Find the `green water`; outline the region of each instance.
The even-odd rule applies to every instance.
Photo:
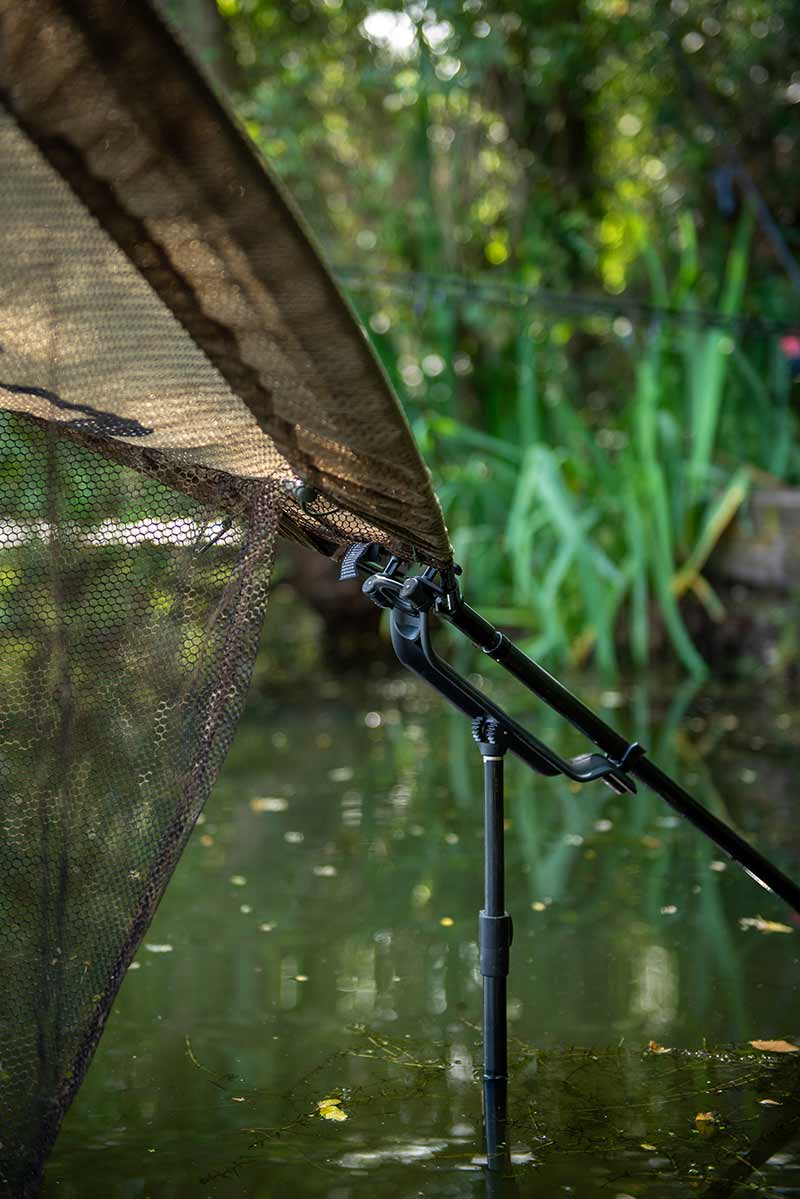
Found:
[[[480,998],[476,937],[482,862],[481,766],[465,722],[401,677],[364,689],[328,682],[319,693],[253,701],[224,772],[122,989],[85,1085],[66,1122],[46,1176],[48,1199],[198,1196],[309,1197],[534,1195],[629,1196],[800,1194],[800,1071],[792,1054],[760,1054],[747,1041],[800,1038],[797,996],[800,932],[781,905],[647,793],[620,800],[599,783],[577,792],[559,781],[538,780],[512,760],[508,766],[508,903],[516,921],[510,987],[512,1180],[489,1187],[481,1159]],[[666,701],[657,702],[643,688],[592,695],[612,722],[646,742],[654,757],[796,877],[800,874],[800,840],[795,813],[800,717],[780,696],[683,694]],[[793,927],[791,934],[742,927],[739,919],[761,917]],[[316,1104],[337,1097],[347,1120],[322,1119]],[[556,739],[556,724],[533,708],[538,734]],[[716,1116],[707,1136],[694,1117],[709,1110]],[[672,1052],[647,1052],[650,1040]]]

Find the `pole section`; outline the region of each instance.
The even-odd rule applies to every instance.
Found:
[[[490,1170],[502,1170],[510,1161],[506,1133],[508,1066],[507,1043],[507,981],[512,930],[511,919],[505,908],[504,823],[504,759],[507,743],[504,731],[497,721],[490,717],[477,717],[473,723],[473,736],[480,748],[484,771],[484,906],[479,915],[480,968],[483,979],[483,1067],[484,1120],[487,1164]]]

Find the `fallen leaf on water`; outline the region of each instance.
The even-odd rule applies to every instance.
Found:
[[[444,927],[450,927],[454,926],[455,921],[452,917],[446,916],[439,920],[440,925]]]
[[[249,805],[250,809],[255,812],[281,812],[287,810],[288,806],[288,802],[285,798],[277,797],[259,797],[250,800]]]
[[[656,1146],[652,1144],[648,1143],[641,1143],[640,1148],[650,1151],[656,1151]]]
[[[789,1053],[794,1052],[800,1052],[800,1047],[785,1040],[752,1040],[748,1043],[753,1047],[764,1052]]]
[[[761,915],[750,918],[746,917],[740,918],[739,923],[742,929],[753,928],[762,933],[792,933],[794,930],[790,927],[782,923],[766,920]]]
[[[341,1107],[341,1099],[335,1097],[331,1097],[318,1101],[317,1106],[319,1114],[324,1119],[336,1121],[343,1121],[348,1119],[348,1115]]]
[[[649,1040],[647,1047],[648,1052],[655,1054],[664,1054],[672,1052],[671,1048],[665,1047],[659,1044],[654,1040]]]
[[[712,1136],[716,1130],[716,1118],[714,1112],[708,1111],[706,1112],[699,1112],[695,1117],[694,1123],[697,1130],[703,1136]]]

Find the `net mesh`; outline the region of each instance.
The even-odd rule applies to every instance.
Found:
[[[0,469],[6,510],[0,534],[0,614],[2,693],[0,834],[0,1075],[1,1175],[11,1195],[33,1192],[43,1158],[86,1069],[112,1001],[217,773],[241,712],[267,595],[275,532],[274,504],[268,492],[253,492],[235,514],[177,493],[156,469],[144,476],[62,436],[52,427],[9,413],[0,417]]]
[[[267,597],[276,536],[280,532],[332,554],[353,541],[375,541],[402,556],[441,566],[450,563],[450,546],[425,468],[374,357],[286,201],[148,3],[96,0],[0,0],[0,928],[0,1194],[35,1195],[43,1162],[102,1031],[111,1003],[216,776],[242,709]]]

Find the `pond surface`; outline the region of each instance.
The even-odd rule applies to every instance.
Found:
[[[756,1050],[750,1040],[800,1041],[800,931],[787,910],[649,793],[619,799],[599,783],[577,791],[561,781],[539,780],[512,759],[507,767],[507,894],[515,925],[510,992],[512,1179],[488,1179],[481,1160],[480,989],[476,939],[482,865],[481,765],[467,722],[403,677],[362,688],[328,681],[305,695],[252,702],[223,773],[119,995],[106,1033],[50,1163],[44,1195],[52,1199],[297,1196],[336,1199],[537,1195],[621,1199],[632,1196],[800,1194],[800,1054]],[[657,761],[797,878],[800,873],[800,833],[796,816],[800,716],[781,696],[680,691],[665,703],[641,687],[607,693],[582,687],[612,723],[646,743]],[[546,711],[530,709],[537,734],[574,753]],[[789,931],[760,931],[758,917]]]

